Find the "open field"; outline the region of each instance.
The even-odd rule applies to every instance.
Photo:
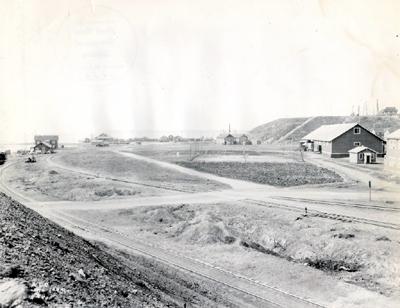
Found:
[[[277,186],[295,186],[307,184],[321,184],[338,182],[342,181],[341,177],[335,173],[325,168],[321,168],[309,163],[305,163],[301,161],[301,157],[299,152],[292,150],[282,150],[277,146],[228,146],[212,144],[201,145],[199,149],[199,155],[192,159],[193,153],[190,152],[189,145],[178,144],[164,145],[157,145],[131,146],[123,150],[155,159],[174,163],[184,167],[191,168],[195,170],[209,173],[224,177]]]
[[[399,301],[400,250],[397,231],[384,225],[368,224],[357,218],[367,216],[377,220],[387,212],[375,213],[367,207],[352,207],[352,213],[339,207],[326,209],[331,215],[319,215],[317,210],[324,211],[324,203],[313,212],[313,199],[307,204],[306,191],[314,193],[314,197],[328,202],[334,185],[324,185],[335,182],[335,189],[357,194],[361,189],[350,175],[320,159],[314,164],[308,163],[315,154],[303,155],[307,162],[302,161],[299,152],[272,146],[251,146],[243,153],[243,147],[216,145],[205,146],[193,160],[188,144],[148,144],[144,145],[113,146],[103,149],[87,146],[61,151],[54,155],[39,155],[37,164],[17,163],[4,170],[5,183],[28,197],[41,201],[61,200],[84,201],[75,203],[51,202],[32,204],[47,217],[81,232],[90,234],[89,239],[102,240],[107,244],[107,236],[130,239],[132,247],[146,243],[159,258],[162,250],[172,252],[164,255],[165,260],[195,260],[208,263],[218,278],[218,267],[228,270],[233,278],[238,274],[290,293],[330,307],[346,307],[355,302],[359,308],[371,298],[380,303],[385,301],[383,294],[390,300]],[[203,284],[201,279],[191,284],[191,278],[182,272],[175,275],[172,270],[134,256],[129,252],[115,252],[109,251],[127,265],[141,263],[143,272],[149,266],[169,277],[164,285],[176,286],[176,280],[181,281],[182,292],[178,297],[190,299],[193,288],[206,297],[196,294],[194,303],[213,303],[228,304],[222,295],[226,290],[218,290],[218,296],[212,292],[209,283]],[[276,188],[249,183],[244,181],[266,184],[281,187]],[[346,214],[355,216],[353,220],[341,217]],[[377,165],[371,167],[371,173],[380,170]],[[304,199],[301,204],[297,194],[303,194]],[[111,199],[105,203],[89,201]],[[210,270],[193,266],[196,271]],[[123,152],[142,154],[144,158]],[[306,187],[299,186],[305,184],[322,184]],[[75,226],[67,219],[77,219]],[[305,206],[309,207],[307,215],[303,210]],[[96,235],[100,230],[104,230],[104,235]],[[293,196],[288,202],[284,197]],[[393,209],[393,218],[398,213]],[[236,182],[228,178],[243,180]]]
[[[140,197],[168,194],[168,191],[155,188],[112,181],[94,177],[86,176],[76,173],[63,170],[49,166],[46,160],[46,156],[38,157],[38,163],[30,164],[25,163],[21,160],[7,169],[5,173],[5,180],[10,187],[24,193],[27,196],[33,199],[41,201],[56,200],[83,201],[94,201],[113,198]]]
[[[373,291],[398,298],[400,282],[400,245],[397,231],[366,225],[331,220],[280,209],[259,206],[244,202],[208,204],[136,208],[127,210],[103,211],[76,211],[75,215],[101,221],[124,232],[166,247],[171,247],[216,265],[222,266],[260,280],[272,281],[283,286],[290,281],[275,281],[286,274],[281,272],[276,278],[270,270],[271,265],[282,262],[288,262],[294,265],[300,264],[304,267],[295,267],[299,272],[292,278],[294,281],[322,273]],[[307,285],[296,286],[301,289]]]
[[[227,157],[232,156],[239,156],[243,157],[245,155],[249,157],[261,156],[266,157],[277,157],[298,160],[300,159],[300,154],[296,149],[298,148],[298,144],[288,145],[249,145],[245,146],[239,145],[234,145],[228,146],[220,144],[210,143],[198,143],[198,146],[188,143],[146,143],[148,144],[136,145],[130,145],[122,148],[123,151],[129,152],[164,161],[170,162],[187,161],[193,159],[200,160],[207,158],[219,156],[223,156]]]
[[[189,175],[173,170],[161,167],[153,163],[141,161],[133,158],[128,157],[106,149],[99,149],[87,148],[61,153],[54,160],[60,162],[64,165],[104,176],[113,177],[145,184],[168,189],[191,192],[199,192],[225,189],[229,186],[218,182]]]
[[[227,161],[229,162],[178,162],[179,165],[201,171],[214,174],[225,177],[249,181],[262,184],[266,184],[276,186],[295,186],[307,184],[318,184],[333,183],[342,181],[341,177],[332,171],[327,169],[318,167],[308,163],[286,162],[265,163],[250,162],[248,163]]]

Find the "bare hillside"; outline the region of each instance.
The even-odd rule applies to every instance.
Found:
[[[304,136],[323,125],[346,123],[358,122],[366,128],[378,132],[393,131],[400,128],[400,118],[387,116],[362,116],[358,117],[346,116],[317,116],[319,117],[299,118],[286,118],[278,119],[254,128],[249,133],[252,138],[261,140],[270,143],[285,142],[298,141]]]

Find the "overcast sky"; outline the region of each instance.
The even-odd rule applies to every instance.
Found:
[[[280,117],[324,115],[348,115],[360,105],[361,112],[375,113],[377,98],[381,107],[394,105],[400,108],[400,1],[340,0],[255,1],[211,0],[192,1],[142,0],[77,1],[32,0],[18,1],[0,0],[0,142],[14,142],[31,141],[34,133],[58,133],[66,142],[105,132],[123,137],[168,133],[193,134],[198,131],[209,132],[227,129],[230,122],[233,129],[241,131]]]

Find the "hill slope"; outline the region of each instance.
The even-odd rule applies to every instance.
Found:
[[[358,122],[367,129],[383,133],[387,131],[391,132],[400,128],[400,118],[396,117],[382,116],[362,116],[358,117],[344,116],[317,116],[319,117],[297,118],[282,118],[256,127],[249,132],[249,135],[254,139],[258,139],[268,143],[299,141],[304,136],[316,129],[322,125],[336,124]]]

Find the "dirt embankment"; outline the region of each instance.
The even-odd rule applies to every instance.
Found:
[[[244,201],[232,204],[190,205],[139,208],[119,211],[115,216],[108,212],[106,214],[110,221],[126,230],[135,228],[153,241],[189,246],[204,249],[204,254],[212,260],[219,259],[212,252],[214,245],[224,245],[226,253],[232,253],[224,259],[235,259],[247,252],[256,252],[276,257],[318,269],[330,275],[370,290],[388,295],[399,296],[398,289],[400,285],[399,272],[400,249],[397,231],[317,217],[313,215],[252,205]]]
[[[175,303],[169,301],[157,287],[146,282],[141,279],[141,272],[136,269],[124,266],[122,262],[101,250],[96,246],[52,223],[0,193],[0,307],[11,307],[19,303],[21,307],[52,306],[62,304],[71,307],[176,307]]]

